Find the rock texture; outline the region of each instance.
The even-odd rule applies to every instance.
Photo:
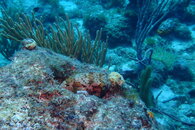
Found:
[[[122,83],[119,79],[115,80],[121,84],[112,84],[110,79],[108,81],[110,72],[107,71],[88,64],[83,64],[76,60],[52,52],[52,51],[37,47],[35,50],[22,50],[16,53],[11,63],[8,65],[0,69],[0,125],[0,129],[69,129],[143,129],[160,129],[151,112],[148,112],[145,106],[139,98],[129,99],[125,99],[122,95],[123,86],[128,87],[128,84]],[[98,93],[93,93],[93,88],[88,92],[87,86],[93,87],[93,83],[96,86],[102,87]],[[76,88],[73,88],[73,90],[67,89],[69,87],[73,80],[77,82]],[[80,79],[90,80],[87,83]],[[90,74],[94,75],[90,77]]]

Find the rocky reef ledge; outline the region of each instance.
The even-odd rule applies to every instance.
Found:
[[[123,95],[123,88],[132,88],[125,83],[123,77],[116,72],[110,72],[92,65],[80,63],[79,61],[53,52],[43,48],[38,47],[33,50],[22,50],[16,53],[12,59],[12,62],[6,66],[0,69],[0,129],[8,129],[12,128],[19,129],[84,129],[121,129],[142,129],[147,130],[160,129],[153,116],[152,113],[148,112],[143,102],[138,98],[126,99]]]

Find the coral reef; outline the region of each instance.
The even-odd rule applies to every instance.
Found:
[[[106,54],[107,48],[107,42],[108,41],[104,42],[101,41],[102,31],[101,29],[96,31],[96,36],[94,41],[92,41],[89,34],[87,36],[83,36],[77,27],[73,27],[72,23],[69,20],[68,15],[66,18],[66,23],[63,18],[58,18],[58,25],[54,24],[54,26],[50,25],[50,30],[45,30],[43,24],[40,20],[36,19],[34,15],[32,15],[32,20],[31,17],[22,13],[23,14],[17,14],[18,19],[16,20],[7,14],[7,12],[3,10],[2,12],[4,17],[0,19],[0,27],[2,27],[1,34],[2,36],[12,40],[20,42],[25,39],[32,39],[40,46],[51,49],[56,52],[69,56],[76,58],[80,60],[88,63],[92,63],[101,66],[103,66]],[[74,30],[76,30],[76,34],[75,32]]]
[[[106,70],[87,64],[83,64],[76,60],[53,52],[49,50],[38,47],[33,50],[27,50],[25,49],[20,51],[15,54],[11,63],[0,70],[0,85],[1,105],[2,103],[0,114],[1,129],[78,129],[148,129],[152,130],[160,128],[156,123],[154,118],[148,114],[146,107],[140,99],[126,99],[119,93],[119,89],[114,88],[118,88],[122,89],[123,85],[129,86],[123,82],[122,76],[115,72],[111,73]],[[99,96],[100,93],[106,96],[104,99]],[[77,87],[71,90],[67,87]],[[98,90],[102,89],[103,93]],[[83,93],[84,90],[88,91]]]
[[[187,26],[188,25],[183,24],[179,24],[175,29],[174,31],[175,37],[176,37],[182,40],[192,40],[191,32]]]
[[[145,129],[156,129],[160,130],[171,129],[181,129],[190,130],[195,129],[195,109],[195,98],[194,81],[195,71],[194,67],[195,63],[195,28],[194,24],[195,16],[195,0],[81,0],[0,0],[0,7],[7,10],[7,16],[4,11],[0,10],[0,28],[1,34],[11,39],[2,38],[0,46],[0,129]],[[25,46],[24,41],[29,38],[35,39],[37,45],[33,44]],[[141,70],[147,66],[147,63],[151,65],[153,69],[151,74],[149,69],[141,74]],[[52,52],[51,50],[66,55],[72,57],[70,58]],[[106,40],[108,35],[108,52],[107,49],[107,42],[102,42],[101,39]],[[100,66],[101,68],[86,63],[92,63]],[[75,59],[70,59],[76,58],[85,63],[81,63]],[[20,47],[22,39],[24,47]],[[22,50],[13,55],[18,49]],[[39,46],[51,49],[52,50],[44,49]],[[28,14],[33,11],[33,15]],[[9,40],[13,39],[19,42]]]
[[[177,25],[177,19],[169,18],[171,19],[168,19],[162,22],[159,26],[157,32],[159,35],[167,35],[173,32]]]
[[[89,32],[93,38],[94,38],[96,34],[96,30],[101,29],[99,28],[104,28],[106,24],[107,20],[106,22],[106,18],[104,14],[105,13],[100,13],[98,14],[92,14],[84,16],[83,24],[89,31]]]
[[[100,2],[104,8],[108,8],[107,9],[115,7],[123,7],[129,3],[125,0],[100,0]]]
[[[154,52],[152,56],[152,59],[159,61],[160,61],[164,64],[166,65],[167,69],[172,69],[175,62],[176,62],[177,58],[177,56],[174,52],[166,50],[165,48],[161,47],[156,47],[154,50]]]

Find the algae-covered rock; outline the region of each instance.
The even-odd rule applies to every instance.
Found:
[[[134,29],[131,22],[133,22],[121,14],[115,13],[117,12],[113,10],[108,12],[109,15],[107,24],[105,25],[105,29],[104,29],[109,38],[109,47],[113,48],[120,45],[127,45],[131,44],[132,35],[134,31]]]
[[[174,33],[177,39],[178,38],[182,40],[191,40],[192,39],[191,32],[188,27],[187,25],[183,24],[177,24],[179,25],[175,28]]]
[[[15,54],[10,64],[0,69],[0,97],[1,101],[0,108],[1,108],[0,115],[0,123],[1,121],[0,129],[149,129],[147,130],[158,129],[155,119],[149,116],[143,103],[139,98],[131,99],[126,99],[119,93],[122,89],[123,85],[128,86],[127,84],[121,84],[120,79],[122,80],[122,76],[117,73],[113,83],[111,83],[108,76],[110,72],[92,65],[80,63],[79,61],[53,52],[49,50],[37,47],[35,50],[21,50]],[[67,83],[70,81],[75,81],[77,89],[82,89],[91,88],[90,91],[86,91],[85,93],[76,93],[66,88],[72,85]],[[97,85],[99,87],[105,87],[102,92],[103,97],[95,94]]]
[[[123,7],[127,6],[127,5],[129,2],[125,0],[100,0],[100,2],[104,8],[109,9],[115,7]]]
[[[157,33],[160,35],[167,35],[173,32],[175,28],[177,25],[178,20],[174,18],[170,18],[166,20],[161,23],[157,30]]]

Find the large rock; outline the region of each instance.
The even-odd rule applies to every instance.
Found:
[[[149,114],[144,104],[139,98],[133,99],[126,99],[121,95],[122,84],[128,87],[124,82],[120,74],[114,72],[112,73],[89,64],[83,64],[76,60],[54,53],[51,51],[37,47],[35,50],[24,50],[17,52],[13,58],[13,61],[8,65],[0,69],[0,97],[1,101],[0,108],[0,129],[149,129],[159,129],[151,113]],[[98,89],[99,94],[91,92],[94,89],[87,90],[87,85],[93,88],[95,83],[95,91],[97,86],[107,89]],[[69,84],[71,81],[75,81],[78,85]],[[73,90],[66,88],[74,86]]]

